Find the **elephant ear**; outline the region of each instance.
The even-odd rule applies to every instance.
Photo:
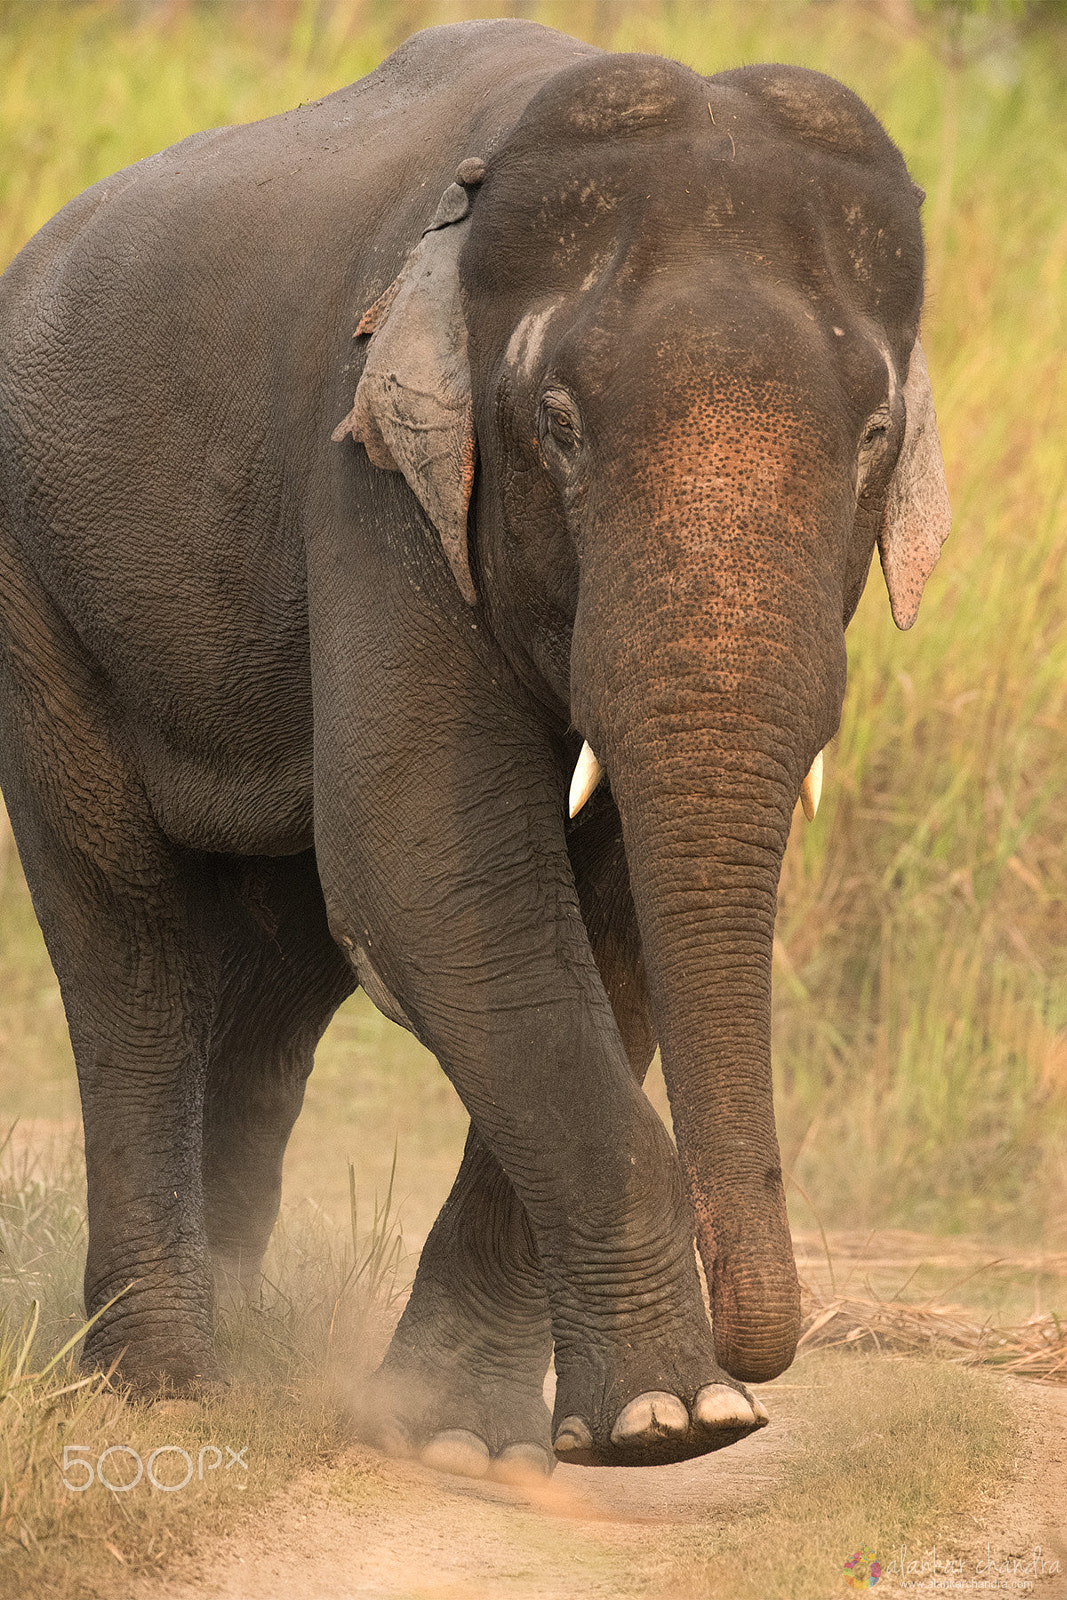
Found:
[[[950,530],[951,513],[927,364],[919,340],[915,340],[904,390],[906,423],[904,439],[890,485],[878,543],[894,621],[899,629],[908,630],[915,620],[924,586],[939,557],[940,549]]]
[[[351,411],[332,433],[334,442],[350,436],[364,445],[374,466],[402,473],[436,528],[459,589],[469,604],[476,603],[467,550],[467,517],[476,461],[467,336],[460,295],[458,259],[469,228],[470,194],[485,174],[481,161],[463,161],[455,182],[445,191],[433,221],[409,256],[397,278],[361,319],[355,334],[372,339]]]

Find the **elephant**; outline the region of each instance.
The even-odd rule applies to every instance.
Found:
[[[798,796],[811,814],[846,688],[845,635],[878,545],[895,623],[909,628],[949,525],[948,496],[919,324],[923,294],[922,195],[874,113],[835,79],[788,65],[751,65],[707,76],[652,54],[612,54],[524,20],[428,28],[351,87],[256,124],[205,131],[90,188],[43,228],[6,271],[0,291],[0,550],[3,564],[0,781],[69,1022],[83,1109],[88,1205],[85,1366],[116,1368],[132,1394],[207,1393],[225,1380],[213,1345],[218,1285],[253,1283],[279,1208],[282,1158],[323,1028],[356,986],[433,1052],[470,1115],[462,1163],[365,1406],[366,1435],[384,1449],[474,1477],[548,1472],[555,1462],[635,1466],[680,1461],[735,1443],[768,1421],[747,1385],[774,1379],[794,1358],[801,1315],[772,1102],[770,1031],[772,945],[780,867]],[[641,1087],[657,1045],[670,1098],[676,1145]],[[555,1410],[542,1397],[554,1358]]]

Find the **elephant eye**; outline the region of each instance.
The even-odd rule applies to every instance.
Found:
[[[887,450],[892,430],[892,417],[887,409],[880,409],[868,419],[859,448],[856,489],[858,499],[871,484],[872,478],[880,481],[882,468],[887,461]]]
[[[562,390],[551,389],[542,396],[540,418],[542,439],[549,440],[565,455],[574,456],[581,444],[581,423],[577,408],[571,397]]]

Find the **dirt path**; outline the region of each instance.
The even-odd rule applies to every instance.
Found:
[[[989,1498],[960,1518],[961,1526],[949,1541],[967,1561],[967,1571],[976,1571],[982,1562],[1006,1552],[1041,1550],[1047,1564],[1058,1562],[1059,1574],[1040,1576],[1041,1562],[1036,1564],[1033,1593],[1043,1600],[1067,1600],[1067,1388],[1007,1379],[1003,1381],[1020,1406],[1025,1422],[1015,1481],[1007,1495]]]
[[[1003,1493],[977,1497],[973,1504],[953,1516],[930,1545],[906,1553],[920,1567],[907,1586],[889,1575],[879,1584],[879,1600],[902,1600],[923,1593],[991,1592],[1034,1596],[1036,1600],[1067,1600],[1067,1389],[1004,1377],[1003,1384],[1023,1423],[1014,1479]],[[935,1555],[941,1564],[940,1575],[932,1564]],[[897,1552],[880,1552],[889,1561]]]
[[[790,1433],[780,1404],[781,1424],[725,1452],[675,1466],[633,1471],[560,1467],[547,1486],[533,1493],[442,1476],[409,1463],[386,1463],[372,1453],[353,1449],[331,1472],[308,1478],[237,1534],[221,1542],[194,1577],[141,1591],[146,1600],[406,1600],[571,1600],[617,1600],[653,1584],[665,1532],[679,1524],[729,1516],[767,1491],[777,1476]]]
[[[791,1422],[804,1398],[781,1390],[775,1396],[775,1427],[725,1452],[678,1466],[634,1472],[560,1468],[549,1485],[536,1495],[487,1484],[445,1478],[410,1464],[388,1463],[370,1452],[353,1450],[328,1471],[306,1478],[231,1536],[218,1542],[183,1579],[138,1590],[138,1600],[566,1600],[621,1600],[637,1594],[667,1600],[675,1589],[666,1569],[677,1556],[678,1535],[686,1523],[720,1525],[772,1492],[798,1434]],[[1067,1390],[1005,1380],[1006,1390],[1023,1415],[1024,1429],[1016,1480],[1005,1494],[956,1513],[937,1540],[937,1556],[961,1563],[966,1582],[927,1584],[927,1591],[989,1590],[1067,1600]],[[1032,1552],[1038,1546],[1047,1561],[1059,1559],[1060,1573],[1027,1584],[1024,1569],[1007,1583],[1002,1572],[983,1577],[982,1560]],[[888,1598],[917,1593],[887,1577],[879,1592]],[[825,1599],[849,1593],[837,1571],[827,1579]],[[794,1600],[825,1600],[823,1595],[805,1593]]]

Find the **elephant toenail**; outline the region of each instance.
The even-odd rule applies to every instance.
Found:
[[[626,1405],[620,1413],[611,1434],[612,1443],[618,1445],[636,1442],[646,1438],[666,1438],[681,1436],[688,1430],[689,1416],[684,1404],[677,1396],[665,1392],[653,1391],[640,1395]]]
[[[480,1478],[487,1475],[489,1468],[489,1453],[487,1445],[476,1435],[466,1430],[455,1429],[441,1432],[434,1436],[421,1451],[420,1460],[423,1464],[445,1473]]]
[[[725,1384],[710,1384],[698,1391],[694,1405],[694,1419],[706,1428],[739,1427],[751,1427],[758,1417],[755,1407],[759,1402],[750,1403],[740,1392]]]
[[[565,1456],[590,1450],[594,1444],[591,1432],[584,1420],[576,1416],[569,1416],[561,1423],[554,1440],[554,1448],[557,1455]]]
[[[532,1443],[515,1443],[506,1447],[492,1460],[489,1474],[496,1480],[519,1486],[528,1483],[542,1481],[551,1474],[555,1466],[555,1461],[542,1446]]]
[[[752,1397],[752,1408],[758,1422],[762,1426],[766,1426],[770,1419],[767,1409],[757,1397]]]

